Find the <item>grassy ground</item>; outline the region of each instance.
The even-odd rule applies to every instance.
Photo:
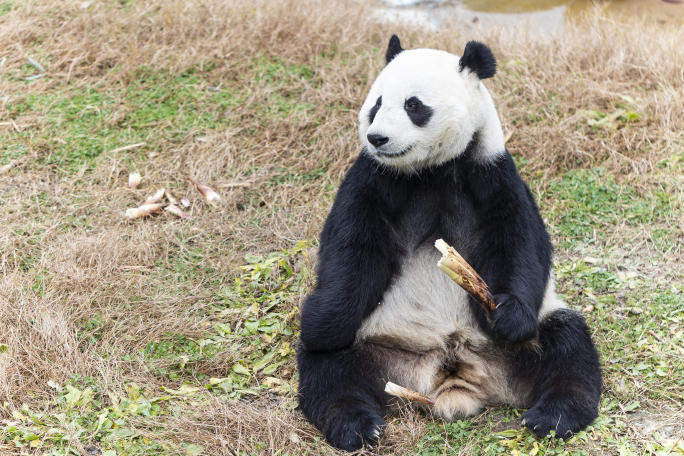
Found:
[[[447,423],[408,410],[392,418],[378,451],[383,454],[684,454],[684,298],[682,253],[684,249],[684,72],[684,31],[666,24],[645,24],[597,14],[569,27],[561,40],[536,40],[523,33],[468,29],[458,25],[430,32],[374,22],[368,5],[357,3],[175,0],[0,2],[0,164],[14,163],[0,178],[0,454],[163,455],[336,454],[296,409],[297,376],[294,360],[299,305],[313,283],[311,254],[340,180],[358,153],[355,114],[382,62],[385,42],[396,31],[407,47],[437,47],[458,53],[470,38],[489,42],[500,61],[500,73],[487,83],[498,106],[512,155],[538,200],[556,246],[556,269],[561,291],[571,307],[585,310],[601,354],[605,373],[605,390],[598,422],[566,443],[535,439],[519,425],[520,410],[496,407],[470,420]],[[129,222],[122,214],[162,187],[192,200],[187,221],[169,215]],[[185,178],[189,173],[213,187],[223,198],[217,208],[207,205]],[[138,190],[129,192],[126,181],[132,171],[144,176]],[[47,71],[43,78],[25,80],[41,72],[27,58],[37,60]]]

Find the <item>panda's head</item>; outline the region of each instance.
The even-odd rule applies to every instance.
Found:
[[[486,161],[505,151],[503,133],[492,99],[480,80],[494,76],[496,69],[496,61],[490,49],[484,44],[474,41],[468,42],[462,57],[438,50],[427,49],[403,50],[397,35],[392,35],[386,54],[387,64],[374,83],[359,113],[359,133],[367,152],[383,164],[401,171],[412,172],[443,163],[463,153],[470,143],[477,160]]]

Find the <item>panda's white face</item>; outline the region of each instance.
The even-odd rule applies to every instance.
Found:
[[[380,162],[401,171],[414,172],[426,167],[440,164],[463,153],[476,132],[482,149],[500,152],[504,150],[503,133],[491,98],[475,73],[467,69],[459,72],[459,57],[444,51],[424,49],[402,51],[393,58],[376,79],[359,113],[359,131],[361,140],[369,153]]]

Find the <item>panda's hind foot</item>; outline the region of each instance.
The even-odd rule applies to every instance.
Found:
[[[592,423],[597,416],[597,412],[591,409],[575,407],[570,400],[566,401],[544,401],[542,400],[522,415],[522,424],[539,437],[546,437],[553,430],[555,437],[566,440],[582,430],[587,426]]]
[[[383,435],[386,424],[382,416],[375,411],[346,405],[339,405],[340,408],[332,414],[324,432],[327,440],[333,446],[349,452],[356,451],[365,446],[376,446],[380,438]]]
[[[559,309],[545,319],[539,327],[539,337],[542,353],[540,362],[535,354],[527,359],[533,364],[526,369],[534,369],[535,364],[542,369],[534,389],[535,403],[522,417],[524,425],[537,435],[543,437],[555,430],[555,437],[567,439],[593,422],[597,418],[602,385],[602,379],[599,358],[591,340],[589,329],[580,313],[567,309]]]

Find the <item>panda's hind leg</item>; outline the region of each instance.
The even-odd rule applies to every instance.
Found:
[[[528,353],[517,363],[520,375],[536,371],[536,380],[532,390],[534,406],[522,415],[523,424],[536,434],[543,437],[554,431],[557,437],[567,439],[593,422],[598,415],[598,408],[602,386],[602,381],[599,358],[591,339],[589,329],[581,314],[566,308],[555,311],[544,319],[539,326],[538,338],[541,348],[542,355]]]
[[[305,350],[300,344],[297,356],[300,376],[298,394],[300,408],[306,417],[320,430],[331,445],[347,451],[357,451],[365,445],[372,446],[377,444],[386,424],[383,418],[386,401],[383,384],[377,376],[378,370],[371,356],[355,347],[325,352],[313,352]]]

